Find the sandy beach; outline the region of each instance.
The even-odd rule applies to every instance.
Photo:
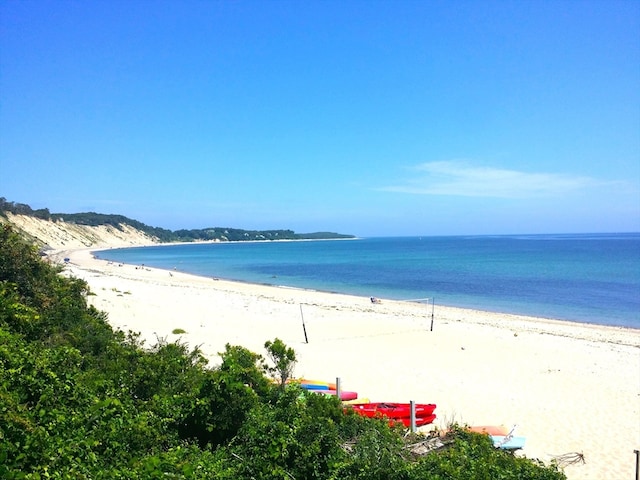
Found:
[[[635,449],[640,449],[640,330],[589,325],[435,306],[433,330],[431,305],[383,300],[381,304],[372,304],[367,298],[303,290],[238,283],[137,266],[116,264],[93,258],[90,248],[60,252],[58,257],[69,257],[66,273],[86,280],[92,291],[89,302],[107,313],[113,327],[139,332],[149,346],[159,338],[184,341],[193,347],[199,346],[212,365],[216,365],[226,343],[241,345],[262,354],[264,342],[278,337],[295,349],[298,359],[295,376],[327,380],[341,379],[342,388],[374,401],[437,403],[435,427],[444,428],[453,421],[463,424],[516,426],[516,435],[527,437],[525,449],[518,454],[548,462],[555,456],[571,453],[583,454],[584,462],[564,468],[568,479],[633,479],[635,474]],[[180,328],[187,332],[178,336],[171,332]]]

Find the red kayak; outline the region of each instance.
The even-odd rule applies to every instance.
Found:
[[[377,403],[357,404],[347,406],[361,415],[369,417],[374,417],[378,415],[386,416],[393,419],[410,419],[410,403],[400,403],[381,402]],[[416,418],[423,418],[431,416],[436,408],[436,404],[415,404],[415,414]]]

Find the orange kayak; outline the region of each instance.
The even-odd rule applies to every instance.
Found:
[[[509,431],[505,426],[495,426],[490,425],[486,426],[475,426],[467,427],[468,430],[472,432],[486,434],[492,436],[504,436],[508,435]]]

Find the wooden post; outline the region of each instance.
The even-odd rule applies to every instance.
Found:
[[[337,396],[340,401],[341,399],[341,381],[340,377],[337,377],[336,380],[336,396]]]
[[[410,403],[410,429],[412,433],[416,433],[416,408],[415,401],[411,400]]]
[[[434,298],[431,299],[432,305],[432,311],[431,324],[430,331],[433,331],[434,321]]]
[[[302,304],[300,304],[300,309],[302,321],[302,325],[305,339],[305,343],[309,344],[308,343],[308,341],[306,329],[304,319]]]

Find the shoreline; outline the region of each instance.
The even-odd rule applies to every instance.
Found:
[[[588,325],[617,329],[626,329],[640,331],[640,326],[636,326],[625,324],[591,322],[583,320],[566,319],[554,317],[541,316],[498,309],[478,309],[471,307],[446,304],[436,305],[437,308],[445,308],[465,310],[485,313],[489,315],[495,315],[518,318],[524,318],[538,322],[563,323],[587,326]],[[172,270],[168,268],[150,267],[163,271],[179,272],[188,275],[205,278],[213,278],[226,281],[266,287],[307,290],[321,293],[359,297],[361,296],[355,293],[346,293],[330,290],[321,290],[310,287],[251,282],[251,281],[227,278],[223,276],[210,277],[180,270]],[[92,254],[113,249],[125,249],[141,247],[141,248],[178,245],[232,243],[243,243],[317,241],[314,239],[305,239],[301,240],[257,240],[224,242],[214,241],[157,243],[145,245],[102,247],[91,248]],[[411,299],[398,299],[379,297],[385,301],[402,302],[410,303]],[[321,239],[318,241],[337,240],[356,240],[361,239],[357,237],[346,239]],[[100,257],[95,260],[110,261]]]
[[[443,430],[451,421],[472,425],[518,425],[516,434],[527,438],[522,454],[549,463],[554,456],[580,451],[587,462],[565,468],[568,479],[632,478],[635,461],[633,450],[640,448],[640,377],[640,329],[617,327],[436,306],[434,329],[430,332],[431,310],[421,303],[384,300],[382,304],[372,304],[369,298],[301,289],[219,280],[174,271],[123,264],[119,266],[91,256],[103,246],[57,252],[71,259],[65,266],[65,273],[85,279],[94,295],[88,296],[89,303],[106,312],[112,327],[139,332],[146,345],[153,345],[158,338],[187,343],[191,348],[198,346],[214,366],[225,344],[240,345],[263,355],[265,341],[279,338],[297,352],[295,376],[332,381],[339,376],[344,389],[374,401],[437,403],[435,426]],[[172,335],[177,327],[188,333]],[[303,334],[304,321],[308,344]]]
[[[640,348],[640,328],[599,324],[577,321],[476,309],[446,305],[438,305],[436,311],[443,310],[447,319],[453,314],[461,315],[466,321],[481,325],[499,328],[510,328],[517,329],[525,327],[530,329],[535,325],[538,329],[530,330],[549,335],[565,336],[587,340],[602,341],[603,335],[613,336],[606,342]],[[55,250],[54,255],[60,258],[67,255],[72,260],[78,260],[77,253],[84,252],[89,253],[92,262],[100,262],[107,266],[116,264],[122,267],[132,267],[140,273],[144,271],[151,272],[152,276],[169,274],[170,278],[179,275],[183,280],[195,282],[207,282],[211,280],[225,284],[250,289],[262,289],[278,291],[307,293],[333,297],[344,297],[368,304],[370,298],[351,294],[300,287],[259,283],[199,275],[181,271],[111,261],[95,257],[94,253],[112,248],[134,248],[129,246],[93,247],[69,250]],[[387,304],[425,307],[431,305],[416,301],[406,300],[382,299]],[[104,274],[104,270],[98,265],[89,266],[84,258],[76,265],[83,270]],[[431,317],[430,310],[425,309],[424,316],[428,321]],[[137,245],[139,247],[153,247],[159,244]],[[585,332],[594,332],[595,336],[585,334]]]

